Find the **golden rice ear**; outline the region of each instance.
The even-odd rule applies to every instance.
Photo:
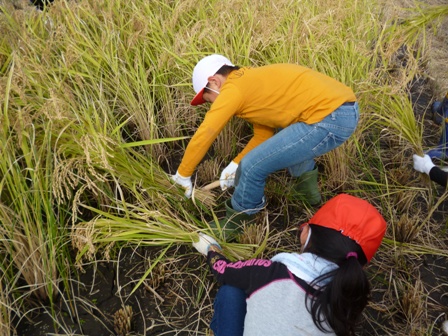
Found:
[[[202,334],[211,316],[216,285],[202,259],[192,255],[191,243],[199,229],[205,231],[213,197],[199,188],[217,179],[221,169],[248,143],[252,131],[245,121],[235,117],[213,144],[214,172],[198,177],[193,200],[186,200],[182,191],[174,187],[159,166],[174,166],[188,144],[187,139],[159,142],[192,135],[202,121],[207,106],[192,108],[189,103],[193,95],[189,79],[196,61],[208,50],[219,50],[237,64],[252,66],[285,62],[302,64],[351,85],[359,100],[361,118],[356,132],[344,145],[318,159],[323,197],[327,199],[343,191],[374,202],[388,220],[388,232],[367,273],[374,291],[365,317],[372,319],[361,326],[378,334],[431,335],[440,332],[440,321],[443,317],[446,282],[441,275],[447,256],[445,211],[448,192],[429,187],[412,169],[410,155],[438,142],[440,131],[428,117],[431,96],[440,98],[448,88],[446,25],[448,6],[419,4],[417,8],[398,8],[396,1],[347,1],[235,0],[210,2],[193,0],[172,1],[56,0],[46,13],[39,12],[25,0],[0,0],[1,72],[0,162],[1,200],[0,217],[1,282],[0,287],[0,336],[13,333],[18,316],[33,318],[33,311],[52,320],[50,327],[69,333],[84,329],[82,319],[72,319],[68,326],[61,319],[66,313],[75,318],[79,309],[100,313],[99,326],[115,312],[100,311],[104,305],[93,305],[75,289],[85,285],[95,291],[98,282],[81,284],[74,265],[73,247],[92,254],[92,261],[83,267],[97,268],[101,262],[93,256],[97,251],[113,258],[113,240],[143,248],[155,257],[165,254],[164,264],[171,263],[167,270],[151,268],[154,279],[144,278],[152,287],[169,280],[171,287],[140,300],[139,314],[146,313],[145,303],[157,309],[149,316],[142,316],[148,332],[157,334],[158,326],[168,333]],[[297,251],[298,242],[290,230],[294,216],[309,221],[311,209],[285,199],[286,180],[277,171],[266,188],[271,228],[263,242],[259,227],[247,227],[247,242],[257,242],[253,245],[223,243],[224,253],[234,260],[261,255],[268,258],[281,251]],[[123,295],[150,268],[142,266],[124,278]],[[141,140],[155,142],[120,152],[120,146]],[[167,216],[153,220],[158,211]]]

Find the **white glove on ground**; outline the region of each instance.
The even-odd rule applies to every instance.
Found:
[[[233,187],[235,183],[235,174],[238,167],[238,164],[233,161],[222,171],[220,178],[220,185],[222,190],[225,190],[230,187]]]
[[[413,155],[414,169],[417,171],[429,175],[430,170],[435,166],[431,159],[427,154],[423,157],[415,154]]]
[[[193,246],[197,251],[206,256],[207,256],[209,249],[211,245],[214,245],[221,249],[220,245],[219,245],[215,239],[203,233],[199,233],[199,241],[197,242],[193,242]]]
[[[185,177],[181,176],[177,171],[176,174],[171,176],[171,178],[175,183],[180,185],[181,186],[185,189],[185,196],[188,198],[190,198],[192,193],[193,186],[192,185],[191,176],[189,177]]]
[[[448,335],[448,320],[445,320],[442,324],[442,330],[444,331],[445,335]]]

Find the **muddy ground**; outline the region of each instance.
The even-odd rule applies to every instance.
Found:
[[[23,318],[17,330],[18,335],[38,336],[51,335],[80,335],[105,336],[119,334],[118,322],[114,320],[114,314],[125,306],[132,306],[132,313],[129,318],[131,334],[140,335],[194,335],[193,330],[206,331],[211,317],[211,305],[216,286],[204,263],[202,257],[187,247],[176,247],[176,254],[184,256],[175,260],[168,260],[161,266],[153,270],[153,274],[131,295],[133,288],[149,266],[148,260],[155,260],[160,250],[146,247],[127,248],[121,250],[115,262],[100,262],[86,266],[77,283],[73,284],[73,301],[69,303],[60,300],[59,304],[60,310],[56,312],[58,323],[63,327],[56,328],[50,312],[42,308],[38,308],[29,315],[30,320]],[[434,100],[441,99],[448,90],[448,25],[446,21],[439,31],[431,37],[431,48],[426,66],[428,76],[416,79],[412,92],[416,114],[425,115],[425,140],[428,146],[437,144],[441,127],[432,120],[431,106]],[[448,276],[448,261],[442,257],[428,255],[415,260],[416,268],[427,288],[435,289],[430,293],[434,310],[425,314],[437,324],[447,317],[448,297],[445,293]],[[359,335],[379,335],[377,326],[394,326],[376,310],[369,308],[366,314],[377,321],[378,325],[366,321],[359,331]],[[436,215],[442,222],[446,222],[448,205],[444,202]],[[198,293],[202,280],[210,294]],[[70,316],[67,303],[75,307],[76,316]],[[373,301],[381,298],[382,293],[380,289],[373,293]],[[427,1],[433,4],[444,4],[444,1]],[[274,226],[282,227],[281,219]],[[434,335],[440,335],[439,331],[434,331]],[[408,1],[401,1],[405,7]],[[376,272],[373,268],[368,272]]]

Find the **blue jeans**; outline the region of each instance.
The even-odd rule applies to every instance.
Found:
[[[358,103],[351,104],[345,104],[341,106],[321,121],[314,124],[308,124],[300,122],[291,125],[283,129],[248,153],[241,161],[236,172],[235,189],[231,201],[234,210],[251,214],[259,212],[265,206],[264,189],[268,175],[276,171],[287,168],[293,177],[298,177],[304,173],[313,170],[315,166],[314,158],[322,155],[341,145],[350,137],[356,128],[359,118]]]
[[[244,291],[235,287],[227,285],[223,285],[219,289],[214,302],[214,314],[210,326],[215,336],[242,336],[244,329],[244,323],[246,312],[246,296]]]

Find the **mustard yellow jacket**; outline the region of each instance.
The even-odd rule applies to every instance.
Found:
[[[350,88],[334,79],[323,74],[302,66],[291,64],[276,64],[253,68],[246,67],[233,72],[229,75],[221,88],[220,93],[211,107],[200,126],[188,144],[181,163],[178,169],[179,174],[186,177],[191,176],[197,166],[203,158],[213,142],[230,119],[234,116],[244,119],[252,124],[254,135],[245,147],[233,161],[237,163],[251,150],[274,134],[275,129],[284,128],[294,123],[301,122],[311,124],[319,122],[345,102],[351,102],[356,101],[356,97]]]

